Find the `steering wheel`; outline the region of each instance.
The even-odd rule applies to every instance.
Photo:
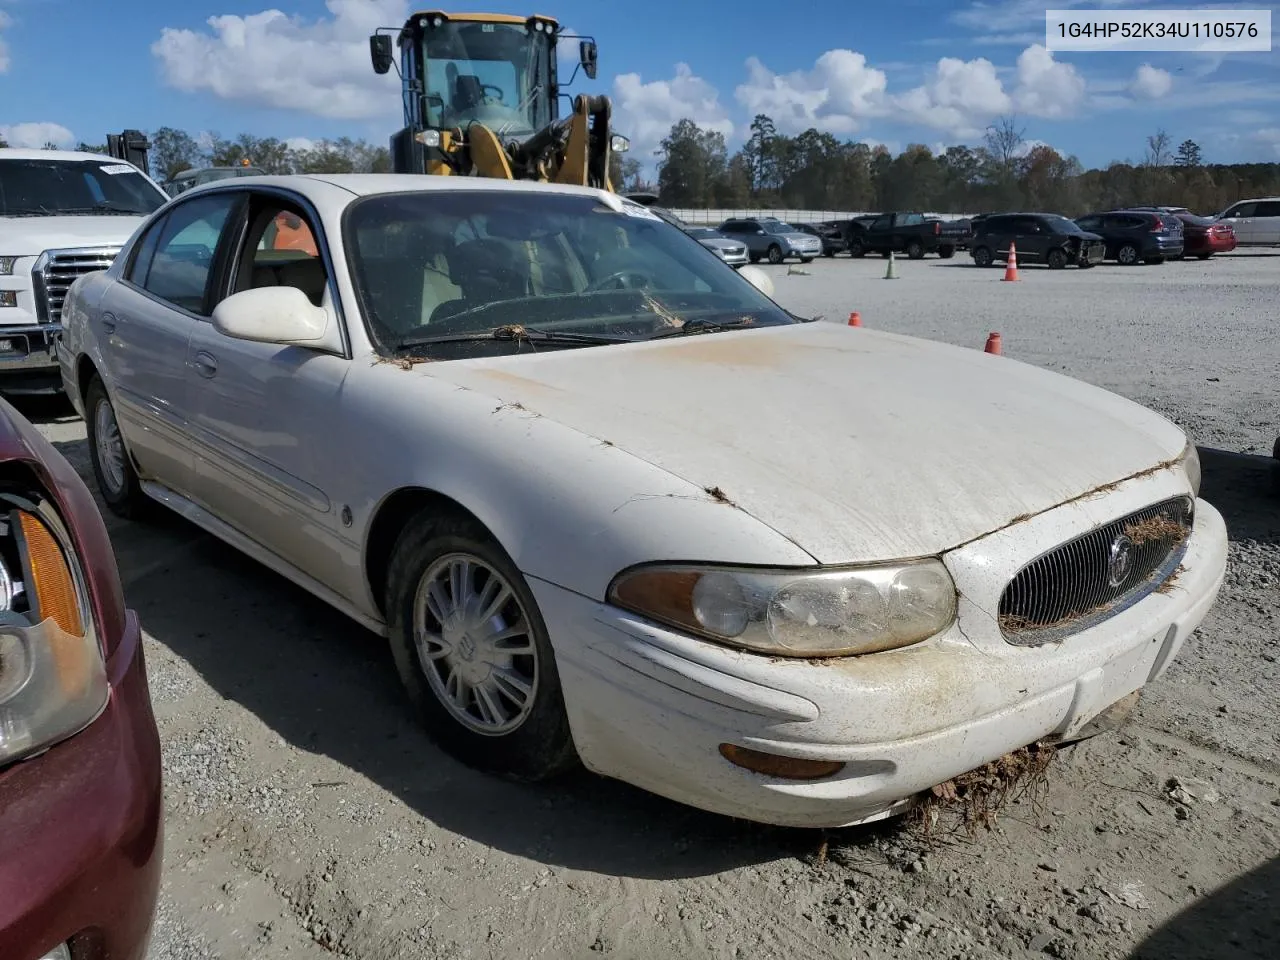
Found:
[[[487,101],[493,101],[500,104],[504,103],[504,91],[495,85],[489,84],[482,84],[481,89]],[[494,90],[494,94],[489,92]]]
[[[609,274],[591,283],[588,287],[587,291],[599,291],[609,289],[642,289],[653,285],[653,278],[649,275],[635,269],[623,269]],[[636,284],[629,281],[634,279],[640,281]]]

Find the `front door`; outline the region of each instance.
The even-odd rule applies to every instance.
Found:
[[[1235,205],[1225,212],[1221,219],[1232,226],[1235,232],[1238,244],[1243,246],[1255,243],[1254,217],[1259,204],[1254,201],[1246,201]]]
[[[144,478],[152,478],[182,494],[188,492],[192,462],[188,439],[189,399],[186,363],[190,335],[210,309],[209,298],[221,231],[238,199],[225,193],[186,200],[149,228],[122,277],[122,282],[109,288],[96,321],[107,367],[119,426]]]
[[[331,589],[346,588],[340,557],[351,530],[341,522],[342,504],[335,501],[332,482],[342,472],[327,452],[340,430],[338,400],[349,360],[303,347],[246,341],[224,336],[209,322],[200,322],[191,335],[189,350],[194,466],[194,500],[224,522]],[[316,255],[318,235],[300,209],[284,209],[285,200],[254,195],[247,210],[248,228],[243,248],[235,254],[229,293],[266,285],[294,286],[305,291],[314,304],[334,310],[334,292],[322,257]],[[276,228],[286,221],[281,212],[287,212],[287,238]]]

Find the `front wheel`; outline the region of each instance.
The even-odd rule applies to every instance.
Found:
[[[1046,259],[1047,264],[1050,269],[1064,269],[1067,263],[1067,258],[1065,252],[1060,249],[1053,249],[1048,252]]]
[[[1207,260],[1214,255],[1211,253],[1201,253],[1196,255],[1198,259],[1203,260]]]
[[[974,247],[972,253],[972,257],[975,264],[980,267],[987,267],[991,266],[993,262],[993,258],[991,250],[984,246]]]
[[[504,550],[475,522],[461,517],[439,517],[424,513],[407,526],[393,550],[386,599],[391,646],[399,676],[430,737],[446,752],[463,763],[483,771],[526,781],[547,779],[572,769],[579,762],[574,748],[549,635],[531,590]]]
[[[848,251],[851,257],[856,258],[861,258],[865,256],[866,250],[862,242],[858,240],[849,242]]]
[[[138,519],[147,513],[152,502],[142,490],[139,479],[125,444],[113,406],[100,376],[94,373],[85,395],[84,401],[87,436],[91,462],[99,490],[108,507],[116,514],[127,519]]]
[[[775,244],[770,246],[767,252],[768,261],[772,264],[780,264],[784,261],[784,256],[783,252],[779,246]]]

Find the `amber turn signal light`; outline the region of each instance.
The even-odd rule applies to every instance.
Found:
[[[84,628],[80,615],[76,586],[71,571],[61,548],[47,527],[35,516],[24,511],[17,511],[27,552],[27,559],[34,588],[32,592],[38,603],[40,619],[52,619],[64,633],[74,637],[84,637]]]
[[[800,781],[817,780],[834,775],[844,768],[845,763],[837,761],[814,760],[783,756],[754,750],[727,743],[720,743],[719,752],[725,759],[738,766],[766,776]]]

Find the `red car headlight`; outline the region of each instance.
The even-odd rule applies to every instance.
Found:
[[[0,765],[37,752],[80,731],[100,714],[110,694],[104,658],[94,627],[82,572],[71,546],[72,540],[52,504],[42,497],[0,490]]]

